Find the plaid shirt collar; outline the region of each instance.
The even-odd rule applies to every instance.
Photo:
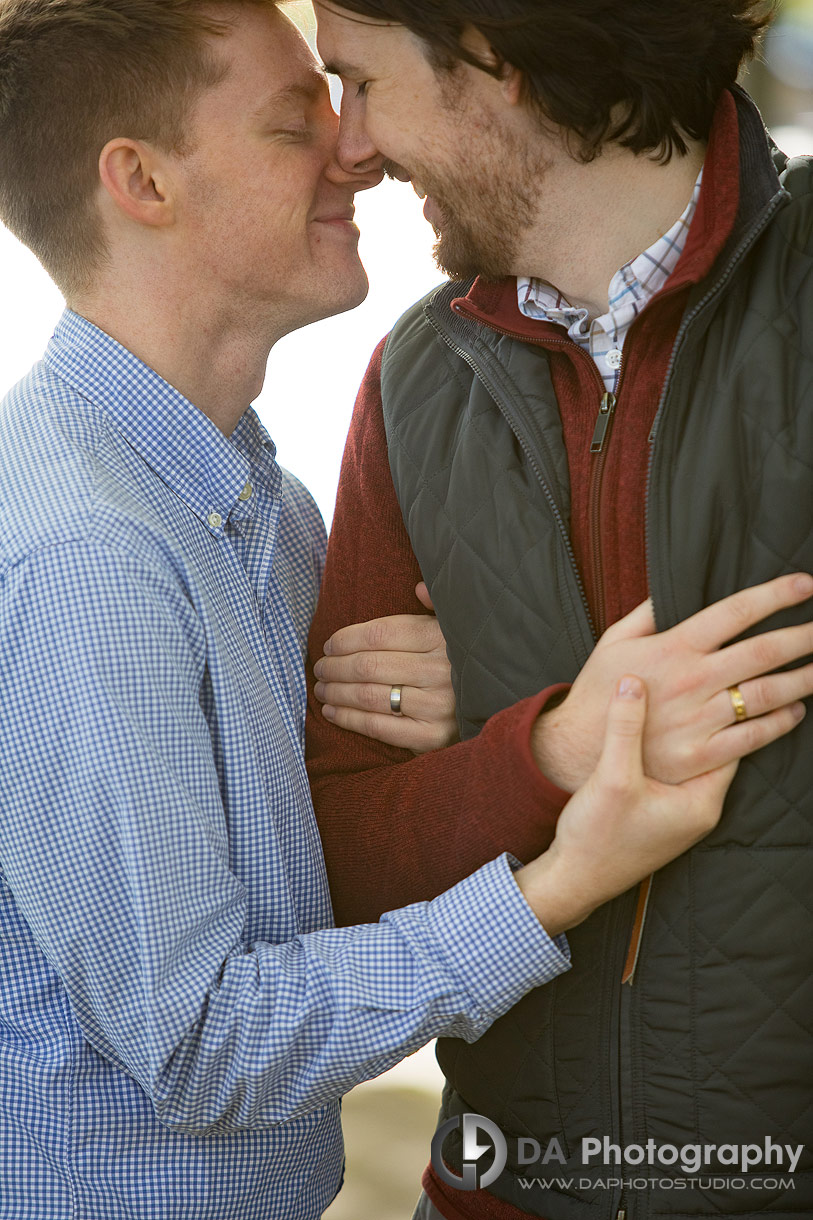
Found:
[[[281,474],[274,460],[275,447],[252,408],[248,408],[229,439],[195,405],[119,343],[77,313],[65,310],[46,352],[45,360],[78,392],[101,408],[141,458],[209,528],[219,528],[233,513],[241,518],[253,512],[253,501],[239,498],[261,466],[273,492],[281,488]]]

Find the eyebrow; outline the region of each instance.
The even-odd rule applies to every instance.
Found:
[[[324,73],[314,66],[307,83],[298,82],[284,87],[270,94],[256,110],[252,112],[252,117],[262,117],[269,111],[284,105],[289,102],[305,101],[310,102],[315,101],[321,94],[327,85]]]
[[[364,76],[365,72],[360,68],[345,61],[333,60],[329,63],[324,63],[322,66],[324,72],[331,75],[351,77],[356,76]]]

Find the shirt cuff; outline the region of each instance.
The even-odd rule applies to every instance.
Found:
[[[570,968],[570,950],[564,935],[551,939],[533,912],[513,877],[513,872],[520,864],[504,853],[428,904],[428,923],[444,954],[449,971],[458,979],[460,989],[471,997],[475,1027],[482,1025],[477,1036],[533,989],[551,981]]]

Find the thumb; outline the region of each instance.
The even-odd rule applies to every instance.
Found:
[[[603,749],[597,770],[601,781],[609,784],[614,788],[624,788],[633,786],[643,778],[643,735],[646,717],[647,698],[645,685],[639,677],[628,675],[620,680],[613,694],[608,711]]]
[[[415,592],[418,599],[425,608],[434,613],[434,606],[426,584],[422,581],[416,585]]]
[[[656,630],[654,612],[651,599],[647,599],[614,624],[609,629],[606,635],[616,641],[620,639],[636,638],[654,634]]]

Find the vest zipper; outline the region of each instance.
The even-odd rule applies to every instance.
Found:
[[[598,637],[566,523],[552,493],[524,436],[504,407],[499,394],[482,367],[470,353],[457,344],[426,308],[425,318],[447,346],[469,366],[487,390],[503,415],[521,447],[544,493],[555,519],[564,543],[589,627],[595,642]],[[572,341],[551,339],[543,342],[489,323],[488,328],[496,333],[540,347],[555,346],[570,346]]]
[[[630,1008],[633,996],[632,989],[615,981],[611,984],[617,988],[608,1053],[612,1057],[609,1066],[610,1095],[614,1097],[614,1120],[611,1135],[612,1142],[623,1149],[631,1134],[630,1125],[634,1111],[632,1104],[632,1084],[628,1060],[631,1043],[630,1022]],[[632,893],[618,900],[619,905],[612,924],[608,930],[608,951],[609,977],[618,981],[624,950],[624,945],[632,914]],[[629,1195],[622,1185],[613,1190],[612,1214],[616,1220],[621,1216],[628,1220],[632,1218]],[[622,1162],[619,1176],[623,1177],[624,1167]]]
[[[590,449],[591,454],[596,455],[591,470],[589,490],[588,513],[590,545],[590,563],[595,601],[596,629],[600,638],[606,628],[606,610],[601,543],[602,509],[601,500],[604,468],[606,460],[606,446],[609,442],[617,399],[615,393],[605,392],[602,397]]]
[[[590,453],[601,454],[605,443],[608,439],[612,424],[613,417],[617,401],[616,394],[609,392],[605,392],[602,398],[590,449]]]
[[[629,1060],[629,1049],[631,1045],[631,1015],[632,991],[630,987],[621,986],[619,1001],[618,1090],[619,1132],[622,1150],[626,1145],[629,1137],[628,1125],[625,1121],[633,1114],[631,1067]],[[627,1195],[622,1187],[618,1203],[619,1212],[625,1217],[632,1217],[627,1205]],[[621,1173],[623,1178],[624,1168],[622,1164]]]

